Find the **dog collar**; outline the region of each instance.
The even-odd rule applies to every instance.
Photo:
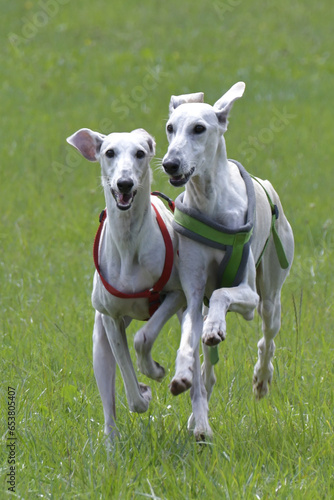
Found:
[[[150,288],[143,291],[130,294],[124,293],[118,290],[106,281],[104,277],[102,276],[99,264],[99,247],[101,235],[104,223],[107,217],[107,211],[106,209],[101,212],[99,219],[100,224],[95,237],[93,249],[93,257],[95,266],[103,285],[110,294],[122,299],[126,299],[147,298],[149,302],[149,313],[151,317],[161,304],[163,300],[161,293],[163,289],[169,280],[172,271],[174,258],[174,251],[172,241],[166,226],[159,212],[152,202],[151,204],[156,214],[156,219],[164,240],[165,248],[165,259],[163,271],[158,281]],[[153,193],[156,195],[160,195],[160,193]]]

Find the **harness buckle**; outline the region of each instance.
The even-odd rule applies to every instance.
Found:
[[[277,220],[279,216],[279,212],[278,208],[276,204],[275,203],[272,207],[272,215],[275,215],[276,220]]]

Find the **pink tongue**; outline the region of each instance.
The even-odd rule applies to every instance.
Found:
[[[122,204],[126,205],[130,202],[131,198],[131,195],[129,194],[120,194],[119,197],[119,202]]]

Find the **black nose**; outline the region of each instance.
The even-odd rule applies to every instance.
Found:
[[[117,187],[121,194],[129,194],[134,184],[131,178],[119,178],[117,182]]]
[[[180,164],[179,160],[175,159],[173,160],[168,160],[163,162],[163,167],[167,174],[168,173],[170,175],[175,175],[177,172],[180,166]]]

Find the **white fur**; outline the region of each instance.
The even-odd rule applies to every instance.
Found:
[[[138,129],[130,133],[113,133],[107,136],[82,128],[66,140],[79,150],[87,160],[100,162],[107,210],[107,217],[101,239],[99,253],[99,263],[103,277],[115,288],[124,293],[140,292],[153,286],[162,274],[165,257],[165,247],[162,235],[156,221],[156,216],[151,204],[150,190],[151,174],[149,163],[155,152],[155,141],[144,129]],[[130,410],[141,413],[147,411],[151,396],[151,391],[149,387],[138,382],[127,345],[126,328],[132,319],[145,320],[149,315],[148,300],[144,298],[136,299],[120,299],[110,294],[104,287],[97,272],[95,272],[92,296],[92,304],[96,310],[93,337],[93,363],[96,380],[102,400],[105,420],[105,434],[113,435],[115,427],[115,379],[116,361],[121,371]],[[172,238],[174,250],[174,265],[170,279],[164,289],[166,298],[151,318],[136,334],[134,339],[138,365],[141,371],[149,377],[160,381],[165,373],[164,368],[152,359],[151,352],[152,346],[165,322],[185,304],[185,300],[178,277],[176,255],[178,242],[171,225],[172,215],[159,199],[154,198],[153,202],[158,209]],[[120,182],[125,182],[131,187],[125,197],[120,190]]]
[[[180,277],[187,301],[187,308],[183,316],[181,341],[176,360],[176,372],[171,384],[171,392],[176,395],[191,387],[193,413],[187,425],[198,438],[211,434],[208,418],[208,400],[211,394],[215,378],[209,358],[207,345],[216,345],[226,337],[226,312],[231,311],[239,312],[246,320],[252,320],[256,307],[263,320],[263,336],[258,345],[258,360],[254,368],[253,389],[256,397],[261,398],[266,394],[273,375],[272,357],[275,349],[274,338],[280,327],[280,292],[289,271],[280,267],[273,241],[271,236],[259,267],[254,267],[270,233],[271,211],[265,192],[258,183],[254,182],[256,198],[256,218],[250,253],[244,278],[238,287],[215,289],[217,271],[224,252],[203,245],[180,235]],[[227,159],[225,141],[223,135],[227,128],[228,116],[234,101],[243,95],[245,84],[239,81],[213,106],[203,103],[203,95],[199,94],[171,98],[169,119],[167,124],[168,150],[163,160],[163,166],[170,177],[170,182],[175,185],[185,185],[184,206],[195,208],[215,221],[235,229],[244,224],[248,203],[245,185],[236,165]],[[276,226],[291,267],[294,249],[292,230],[284,214],[278,195],[268,181],[261,181],[280,211]],[[203,324],[201,310],[204,293],[211,299],[207,317]],[[202,337],[204,351],[203,380],[200,375],[199,354],[199,344]],[[197,129],[200,124],[204,129]]]

